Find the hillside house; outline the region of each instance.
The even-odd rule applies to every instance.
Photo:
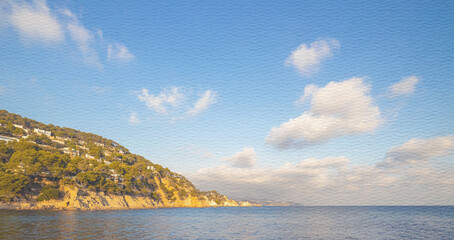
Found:
[[[20,140],[17,138],[5,136],[0,136],[0,141],[5,141],[7,142]]]
[[[72,151],[68,148],[63,148],[62,151],[63,149],[63,153],[67,154],[71,154]]]
[[[69,141],[72,139],[63,137],[56,136],[55,138],[61,141]]]
[[[62,149],[63,153],[68,154],[72,156],[78,156],[80,155],[79,151],[65,147],[67,148],[64,148]]]
[[[85,154],[85,157],[89,159],[95,159],[95,157],[91,155],[87,154]]]
[[[25,128],[21,125],[13,124],[13,126],[17,128],[23,129]]]
[[[47,131],[42,129],[36,128],[34,128],[34,132],[40,135],[43,134],[50,137],[51,135],[51,131]]]

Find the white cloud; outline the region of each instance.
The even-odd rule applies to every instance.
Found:
[[[109,44],[105,43],[102,30],[98,29],[92,31],[87,28],[74,13],[67,9],[62,9],[58,10],[49,8],[45,0],[36,0],[31,2],[23,1],[19,3],[15,3],[11,1],[0,3],[2,10],[0,13],[7,21],[0,22],[0,24],[5,23],[17,30],[24,41],[28,41],[32,40],[44,43],[55,43],[65,41],[65,35],[68,34],[81,53],[85,63],[99,68],[103,67],[98,54],[99,50],[105,51],[107,48],[108,56],[108,60],[116,59],[123,61],[131,61],[134,57],[125,45],[120,43]]]
[[[379,164],[379,166],[390,167],[402,165],[407,164],[424,164],[431,160],[432,158],[446,156],[453,154],[454,148],[454,136],[444,136],[440,137],[436,137],[427,139],[422,139],[414,138],[406,142],[402,146],[394,147],[387,152],[385,160]]]
[[[62,27],[57,17],[52,14],[45,1],[34,1],[31,3],[23,2],[19,4],[13,3],[11,5],[12,9],[9,18],[12,25],[21,35],[23,40],[36,40],[47,43],[58,42],[62,41],[64,38]]]
[[[72,22],[74,23],[69,23],[67,26],[69,32],[74,41],[76,41],[83,52],[88,51],[89,46],[91,41],[93,41],[93,36],[90,31],[83,26],[76,22]]]
[[[224,165],[212,167],[202,168],[195,172],[186,174],[193,183],[203,190],[214,189],[235,199],[287,201],[292,201],[310,205],[407,205],[454,204],[454,190],[452,186],[454,182],[454,163],[446,163],[442,168],[432,166],[428,164],[407,164],[409,168],[403,169],[385,168],[379,167],[375,164],[354,164],[345,156],[330,156],[323,158],[309,158],[296,163],[286,163],[280,166],[272,167],[263,167],[255,165],[245,168]],[[422,140],[411,140],[399,147],[393,148],[388,151],[387,158],[395,152],[409,152],[420,160],[446,156],[452,154],[453,144],[453,136]]]
[[[64,15],[72,19],[73,20],[77,20],[77,18],[70,10],[66,9],[65,8],[62,12]]]
[[[382,121],[379,108],[374,105],[372,97],[369,95],[370,87],[364,83],[363,78],[354,78],[340,82],[331,82],[324,87],[318,87],[314,85],[310,85],[306,86],[304,95],[302,97],[303,100],[311,99],[311,108],[298,117],[290,120],[271,130],[265,141],[279,148],[283,148],[302,147],[323,142],[333,138],[342,136],[369,133],[374,131]]]
[[[192,96],[187,90],[185,94],[180,87],[174,87],[162,90],[159,94],[150,94],[148,89],[144,88],[139,92],[137,94],[138,99],[142,102],[144,102],[149,109],[163,115],[168,115],[171,121],[174,122],[185,119],[191,116],[194,116],[208,109],[216,100],[217,93],[211,90],[205,91],[200,98],[193,103],[188,102],[187,99]]]
[[[336,168],[346,166],[351,162],[348,158],[341,156],[343,157],[328,157],[321,159],[310,158],[302,161],[294,166],[291,166],[290,170],[294,168],[300,169],[307,168],[312,169],[325,168],[329,168],[333,167]]]
[[[138,114],[135,112],[131,112],[128,122],[132,124],[137,124],[141,122],[139,118],[138,119]]]
[[[133,58],[134,60],[134,55],[130,53],[126,46],[125,46],[122,44],[117,43],[115,44],[110,44],[108,45],[107,54],[107,59],[110,60],[118,60],[126,62],[131,61]]]
[[[305,75],[309,75],[317,71],[321,62],[325,59],[332,56],[334,51],[340,48],[340,43],[335,39],[321,39],[311,43],[309,47],[305,44],[302,44],[295,50],[291,54],[286,61],[286,65],[292,65],[301,73]]]
[[[315,93],[318,89],[319,88],[315,85],[314,85],[310,84],[312,85],[307,85],[304,90],[304,94],[296,101],[296,104],[302,104],[311,98],[313,93]]]
[[[0,95],[2,95],[6,92],[6,88],[0,85]]]
[[[82,25],[74,15],[69,10],[65,10],[66,14],[72,18],[72,21],[67,24],[66,26],[70,36],[78,46],[83,56],[85,62],[90,65],[102,68],[102,64],[100,63],[98,55],[93,45],[95,44],[95,39],[93,33]]]
[[[223,160],[230,163],[233,167],[240,168],[248,168],[252,167],[255,163],[257,158],[254,148],[250,147],[244,147],[242,150],[227,158],[224,158]]]
[[[318,159],[307,159],[295,164],[287,163],[279,167],[259,167],[255,166],[244,168],[240,168],[233,166],[219,166],[199,169],[196,173],[187,173],[188,177],[199,187],[203,190],[210,189],[215,189],[234,198],[241,199],[260,199],[280,201],[293,201],[311,205],[336,205],[345,204],[348,200],[355,202],[354,196],[365,186],[370,188],[375,187],[387,187],[397,179],[372,166],[351,165],[348,158],[341,156],[339,157],[329,157]],[[348,198],[337,201],[336,194],[347,194]]]
[[[414,92],[416,84],[419,82],[419,78],[415,76],[410,76],[404,78],[399,82],[393,85],[388,88],[388,92],[389,92],[391,97],[402,95],[406,95],[411,94]]]
[[[196,115],[209,108],[209,106],[216,102],[216,92],[209,90],[208,90],[204,92],[204,93],[198,100],[194,105],[188,112],[188,114],[192,115]]]
[[[180,88],[176,87],[172,87],[171,89],[165,89],[157,95],[149,94],[148,89],[143,88],[137,96],[140,101],[145,103],[148,108],[158,113],[163,114],[168,114],[167,107],[169,106],[176,107],[182,102],[185,97]]]

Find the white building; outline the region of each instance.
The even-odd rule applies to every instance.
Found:
[[[68,148],[67,146],[66,148],[64,148],[62,149],[65,154],[68,154],[72,156],[79,156],[80,154],[80,152],[76,150]]]
[[[95,157],[91,155],[87,154],[85,154],[85,157],[91,159],[95,159]]]
[[[25,128],[21,125],[13,124],[14,127],[23,129]]]
[[[43,134],[49,136],[51,136],[51,131],[48,131],[37,128],[34,128],[34,132],[40,135]]]
[[[70,138],[66,138],[57,136],[55,138],[62,141],[70,141]]]
[[[7,142],[19,140],[16,138],[4,136],[0,136],[0,141],[6,141]]]
[[[65,154],[71,154],[72,151],[68,148],[67,147],[62,149]]]

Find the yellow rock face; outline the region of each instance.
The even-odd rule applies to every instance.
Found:
[[[65,191],[65,197],[60,200],[52,200],[34,203],[29,202],[6,204],[0,204],[0,208],[19,209],[42,209],[65,210],[108,210],[131,209],[143,209],[169,207],[192,207],[196,208],[205,207],[234,206],[252,206],[249,202],[238,202],[225,198],[224,202],[220,205],[213,201],[208,200],[206,196],[202,199],[195,197],[187,197],[182,200],[178,197],[174,202],[164,198],[162,202],[161,201],[157,202],[149,197],[133,196],[127,195],[123,196],[111,195],[106,195],[103,193],[87,192],[83,192],[76,188],[70,188],[65,186],[61,189]]]

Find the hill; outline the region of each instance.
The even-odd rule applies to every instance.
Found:
[[[44,124],[0,109],[0,208],[29,209],[80,209],[84,210],[170,207],[247,206],[251,205],[247,202],[236,202],[214,191],[203,192],[198,190],[190,181],[183,176],[150,161],[139,155],[130,153],[128,149],[112,140],[97,135],[68,128]]]

